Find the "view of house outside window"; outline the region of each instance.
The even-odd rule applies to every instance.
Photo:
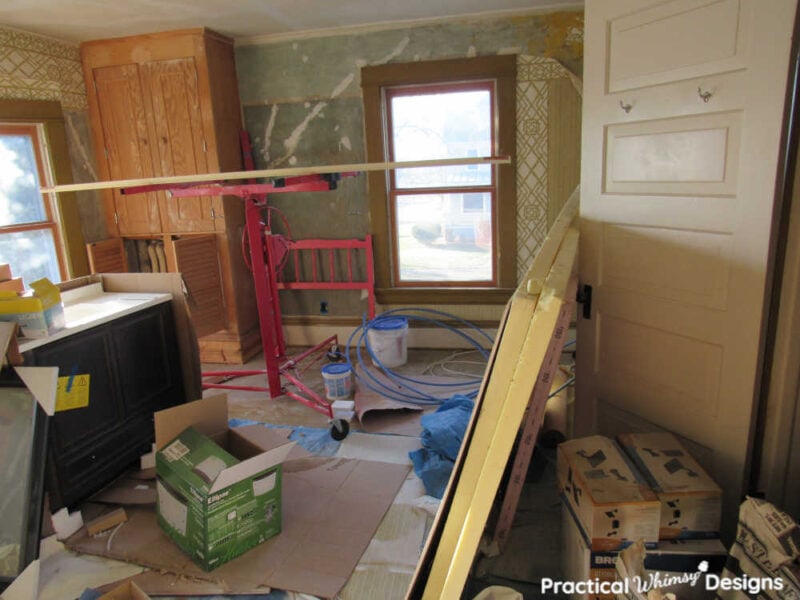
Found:
[[[391,174],[390,190],[396,284],[401,285],[495,285],[496,243],[494,230],[495,178],[491,165],[465,165],[461,166],[398,169]],[[491,156],[493,147],[493,83],[487,82],[395,88],[386,91],[390,160],[403,161]]]
[[[48,180],[45,169],[46,159],[41,141],[41,133],[37,125],[0,125],[0,262],[9,264],[15,277],[22,276],[24,285],[45,277],[56,283],[62,280],[58,249],[58,232],[51,200],[40,192],[41,183]]]

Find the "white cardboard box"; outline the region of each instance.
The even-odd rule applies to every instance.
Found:
[[[660,539],[710,539],[718,537],[721,517],[721,489],[689,453],[676,437],[670,433],[654,433],[624,434],[617,437],[622,448],[631,459],[661,501]]]
[[[579,582],[594,580],[611,583],[618,580],[616,564],[620,551],[592,550],[589,546],[589,540],[567,505],[562,503],[562,564],[564,571],[564,581]],[[720,573],[724,567],[727,557],[726,547],[717,539],[701,540],[666,540],[659,542],[655,548],[647,548],[644,560],[644,567],[646,576],[651,573],[672,574],[695,573],[702,562],[706,562],[705,568],[708,573]],[[699,586],[695,589],[684,588],[677,596],[683,600],[701,596],[706,591]],[[573,599],[608,600],[615,598],[613,593],[597,594],[573,594]],[[639,587],[637,582],[632,581],[628,583],[628,590],[635,590]]]
[[[615,442],[605,436],[592,436],[567,441],[559,445],[557,467],[559,490],[587,534],[592,550],[618,550],[640,539],[647,545],[654,546],[658,540],[661,504],[655,494],[647,487],[642,478]]]

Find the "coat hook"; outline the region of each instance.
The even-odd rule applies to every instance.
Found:
[[[698,94],[701,99],[705,102],[707,103],[711,97],[712,96],[712,92],[708,91],[702,91],[702,87],[698,87]]]
[[[629,113],[632,108],[632,104],[629,103],[625,104],[621,99],[619,103],[621,108],[626,114]]]

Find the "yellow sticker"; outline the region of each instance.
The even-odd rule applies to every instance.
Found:
[[[87,407],[89,403],[90,374],[77,374],[58,378],[56,403],[55,412]]]

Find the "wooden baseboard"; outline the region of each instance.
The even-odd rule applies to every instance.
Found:
[[[200,362],[204,364],[208,363],[225,364],[244,364],[262,351],[260,335],[257,327],[243,334],[238,334],[227,331],[218,332],[199,338],[198,342],[200,353]]]

